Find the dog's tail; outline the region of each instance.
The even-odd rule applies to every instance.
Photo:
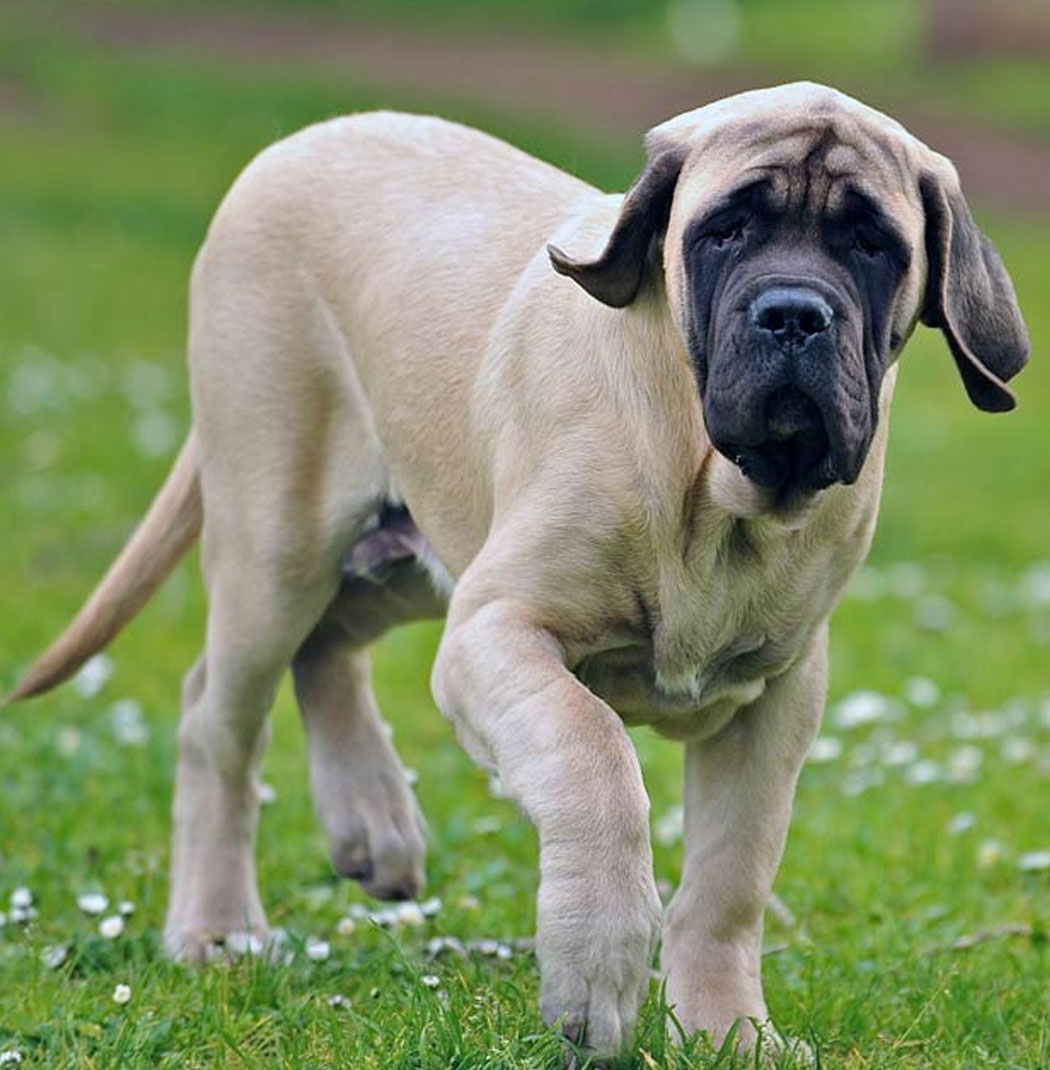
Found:
[[[136,615],[201,534],[202,506],[198,471],[196,434],[191,431],[167,478],[145,516],[93,593],[61,636],[29,668],[3,705],[48,691],[71,676],[89,658],[108,644],[135,615]]]

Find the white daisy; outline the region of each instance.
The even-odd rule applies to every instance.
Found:
[[[311,938],[306,941],[305,948],[305,953],[308,959],[315,962],[322,962],[327,960],[330,956],[331,950],[330,945],[327,941]]]
[[[124,932],[125,924],[123,917],[119,915],[110,915],[102,920],[99,924],[99,934],[108,939],[116,939]]]
[[[1038,850],[1025,853],[1020,856],[1017,861],[1018,868],[1026,872],[1035,872],[1050,869],[1050,850]]]
[[[109,901],[107,896],[99,892],[91,892],[78,895],[76,900],[78,908],[87,915],[97,915],[102,913],[109,907]]]

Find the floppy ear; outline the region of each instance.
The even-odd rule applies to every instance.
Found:
[[[607,305],[618,308],[628,305],[639,292],[649,259],[652,243],[666,227],[675,186],[685,154],[676,149],[665,149],[652,157],[625,197],[617,220],[602,252],[595,261],[577,261],[553,244],[547,245],[550,259],[555,271],[571,278],[592,296]]]
[[[942,329],[971,400],[981,410],[993,412],[1009,411],[1017,405],[1013,394],[1004,384],[1028,362],[1029,339],[1010,278],[992,243],[976,226],[954,175],[945,177],[927,171],[919,181],[927,220],[925,235],[928,266],[927,288],[921,318],[924,324]]]

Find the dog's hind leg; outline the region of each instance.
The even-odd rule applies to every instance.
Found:
[[[250,558],[215,574],[211,583],[207,650],[185,681],[175,790],[171,896],[165,931],[166,947],[175,957],[198,962],[208,957],[215,945],[237,934],[266,939],[266,920],[257,890],[254,847],[259,808],[258,771],[268,735],[265,720],[279,681],[297,647],[321,613],[334,585],[319,580],[301,585],[277,583],[269,570],[253,567]]]
[[[300,649],[291,667],[308,742],[311,787],[316,809],[330,841],[333,866],[340,873],[359,880],[366,891],[380,898],[410,898],[418,894],[424,881],[424,823],[413,792],[381,716],[371,685],[370,658],[366,645],[390,627],[409,620],[441,615],[444,607],[416,562],[399,557],[381,583],[354,577],[345,582],[325,619]],[[377,536],[373,532],[353,547],[347,559],[357,563],[366,549],[376,555]]]
[[[331,843],[332,864],[339,873],[357,879],[369,894],[386,899],[415,898],[424,882],[424,823],[416,799],[380,714],[371,686],[368,650],[353,648],[335,631],[318,630],[302,648],[293,663],[295,687],[307,735],[311,786],[316,809]]]
[[[177,957],[205,958],[214,941],[237,931],[264,936],[265,919],[256,887],[254,843],[258,814],[257,771],[266,741],[265,720],[280,679],[337,594],[341,580],[340,559],[382,499],[386,480],[372,423],[337,328],[305,272],[289,269],[286,246],[267,239],[266,227],[282,224],[285,216],[258,203],[241,190],[220,210],[193,274],[189,355],[203,507],[202,562],[209,603],[205,656],[186,686],[175,793],[172,892],[166,928],[166,945]]]

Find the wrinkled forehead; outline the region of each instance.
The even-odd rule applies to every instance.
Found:
[[[877,205],[908,235],[919,234],[922,219],[919,186],[922,145],[895,122],[838,94],[780,97],[776,92],[746,95],[677,118],[654,129],[650,135],[650,151],[674,145],[687,153],[676,194],[673,215],[691,215],[727,200],[735,190],[761,183],[771,206],[784,212],[826,216],[842,213],[851,197],[860,196]]]

